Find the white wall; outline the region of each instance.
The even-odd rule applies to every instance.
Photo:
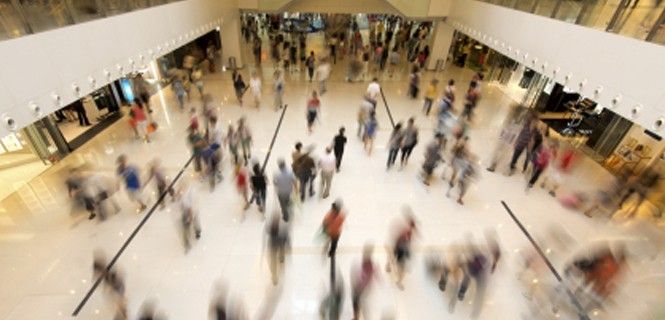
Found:
[[[146,63],[151,60],[150,51],[157,57],[172,50],[213,29],[229,17],[238,16],[237,0],[188,0],[137,11],[10,40],[0,42],[0,119],[0,138],[10,133],[2,118],[8,116],[15,120],[19,129],[37,120],[28,107],[32,101],[41,107],[43,114],[48,114],[77,99],[72,88],[73,82],[79,85],[82,95],[92,91],[88,78],[95,78],[98,87],[110,82],[103,70],[111,71],[111,81],[121,76],[116,66],[123,66],[125,74],[132,68],[128,59],[133,59],[137,67],[141,64],[140,55],[144,56]],[[56,105],[52,93],[58,94],[62,99],[60,105]],[[233,46],[225,40],[224,46],[230,50]]]
[[[434,1],[430,1],[430,3],[428,11],[428,16],[431,17],[444,17],[449,15],[453,0],[432,0]]]
[[[653,128],[653,123],[659,118],[665,116],[665,47],[642,41],[596,30],[472,0],[454,0],[448,22],[458,29],[497,50],[521,62],[525,61],[537,71],[541,72],[599,102],[601,106],[610,107],[613,98],[621,94],[621,100],[613,111],[647,128]],[[640,110],[634,118],[631,114],[631,110],[640,104]],[[604,89],[598,96],[594,96],[594,90],[601,85]],[[585,81],[585,85],[579,90],[579,84]],[[552,70],[560,70],[554,75]],[[566,75],[570,75],[570,79],[566,81]]]

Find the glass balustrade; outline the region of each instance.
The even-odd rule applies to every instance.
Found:
[[[514,9],[596,29],[619,34],[637,39],[644,40],[661,44],[665,44],[665,0],[660,0],[478,0],[484,2]]]
[[[183,0],[0,0],[0,40],[5,40],[74,24],[102,18]]]

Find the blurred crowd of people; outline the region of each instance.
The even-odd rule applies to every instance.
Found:
[[[263,34],[269,36],[270,54],[276,68],[273,74],[274,110],[284,108],[285,73],[307,70],[308,81],[317,81],[317,89],[308,93],[305,116],[307,133],[311,134],[319,121],[322,105],[320,97],[328,93],[327,84],[333,65],[346,56],[350,58],[347,81],[372,78],[359,100],[356,135],[368,157],[374,152],[374,142],[380,125],[377,119],[377,107],[384,94],[377,74],[387,67],[390,78],[403,57],[409,62],[409,78],[405,92],[410,99],[423,99],[422,114],[431,118],[435,128],[431,136],[422,136],[414,116],[391,124],[387,147],[386,171],[403,170],[422,139],[424,156],[418,176],[426,187],[436,183],[438,177],[447,184],[446,194],[462,206],[470,186],[480,175],[478,156],[471,151],[469,130],[482,95],[483,74],[475,74],[463,93],[458,93],[455,79],[449,79],[441,89],[439,79],[431,79],[421,92],[421,73],[429,55],[427,40],[431,27],[428,22],[414,23],[395,16],[386,16],[370,22],[368,44],[364,41],[354,17],[342,32],[326,33],[327,50],[318,55],[307,48],[305,33],[280,30],[280,19],[270,16],[243,15],[242,34],[252,45],[258,67],[264,59],[262,53]],[[336,176],[340,173],[347,143],[346,128],[341,126],[335,135],[321,147],[296,141],[290,158],[282,156],[276,160],[278,168],[269,180],[265,166],[252,157],[253,139],[250,120],[244,117],[224,122],[213,106],[214,97],[203,89],[202,71],[195,66],[187,72],[187,81],[195,85],[201,98],[200,108],[188,101],[191,94],[179,76],[171,84],[181,110],[188,112],[187,141],[196,177],[213,191],[223,181],[224,163],[233,167],[231,180],[242,203],[242,220],[254,203],[265,222],[264,247],[272,284],[277,286],[282,278],[291,251],[294,208],[318,194],[321,199],[328,199]],[[578,156],[574,148],[557,139],[535,114],[516,109],[505,121],[488,161],[487,172],[503,171],[509,176],[520,170],[525,176],[527,191],[538,185],[567,206],[579,209],[591,217],[604,208],[614,212],[630,199],[637,198],[637,208],[647,192],[658,180],[658,173],[648,170],[637,176],[621,176],[609,186],[593,195],[561,191],[565,176],[571,172]],[[116,177],[103,174],[86,165],[71,169],[66,185],[73,203],[86,211],[89,219],[105,219],[121,210],[114,196],[123,185],[129,199],[136,204],[138,212],[144,212],[152,202],[164,210],[167,200],[178,204],[181,237],[184,251],[188,252],[203,235],[197,204],[198,184],[195,179],[183,178],[176,185],[157,157],[143,167],[134,163],[130,154],[116,158]],[[480,315],[492,273],[496,270],[502,251],[495,230],[485,232],[485,243],[479,244],[469,235],[464,241],[448,246],[428,259],[425,266],[441,291],[446,292],[449,311],[453,312],[457,302],[465,300],[471,286],[474,292],[470,319]],[[605,247],[591,255],[580,258],[566,265],[564,289],[574,288],[572,296],[591,295],[583,307],[596,306],[613,291],[613,285],[625,264],[625,249]],[[323,216],[317,238],[321,240],[323,256],[330,259],[330,285],[320,307],[321,318],[340,319],[345,293],[344,273],[338,270],[335,258],[349,212],[341,198],[336,198]],[[407,208],[389,232],[385,277],[401,290],[413,256],[414,242],[420,235],[416,214]],[[354,320],[366,317],[366,298],[372,285],[383,278],[374,258],[375,245],[367,244],[363,249],[360,261],[353,264],[348,276]],[[559,306],[558,302],[548,301],[565,295],[546,289],[532,280],[544,274],[543,260],[531,249],[524,257],[519,277],[525,293],[538,307],[531,311],[536,318],[544,305]],[[116,319],[128,319],[124,272],[110,265],[103,253],[96,250],[93,261],[93,277],[101,280],[116,310]],[[157,125],[151,118],[149,98],[138,84],[139,95],[130,112],[130,123],[137,137],[148,142]],[[209,313],[213,319],[247,319],[239,299],[229,296],[224,285],[216,285]],[[256,70],[252,71],[247,85],[240,71],[232,70],[232,85],[241,108],[249,91],[254,108],[262,107],[262,79]],[[141,309],[139,319],[157,319],[161,317],[154,303],[149,301]],[[148,199],[144,188],[153,183],[157,199]],[[279,206],[268,209],[267,198],[273,191]],[[564,252],[567,245],[561,236],[553,236]]]

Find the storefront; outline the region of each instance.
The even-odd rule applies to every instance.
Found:
[[[3,183],[0,184],[0,200],[5,198],[13,192],[18,190],[53,164],[57,162],[69,152],[68,146],[53,122],[47,117],[36,122],[14,133],[12,133],[0,139],[0,179]]]
[[[111,84],[101,88],[82,98],[62,108],[49,116],[48,117],[54,121],[71,150],[78,148],[97,134],[121,118],[120,107],[121,102],[116,99],[113,84]]]

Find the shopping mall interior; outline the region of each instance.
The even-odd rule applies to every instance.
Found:
[[[665,0],[52,0],[38,1],[0,0],[0,235],[0,319],[665,319],[665,309],[659,299],[665,294],[665,216],[665,86]]]

